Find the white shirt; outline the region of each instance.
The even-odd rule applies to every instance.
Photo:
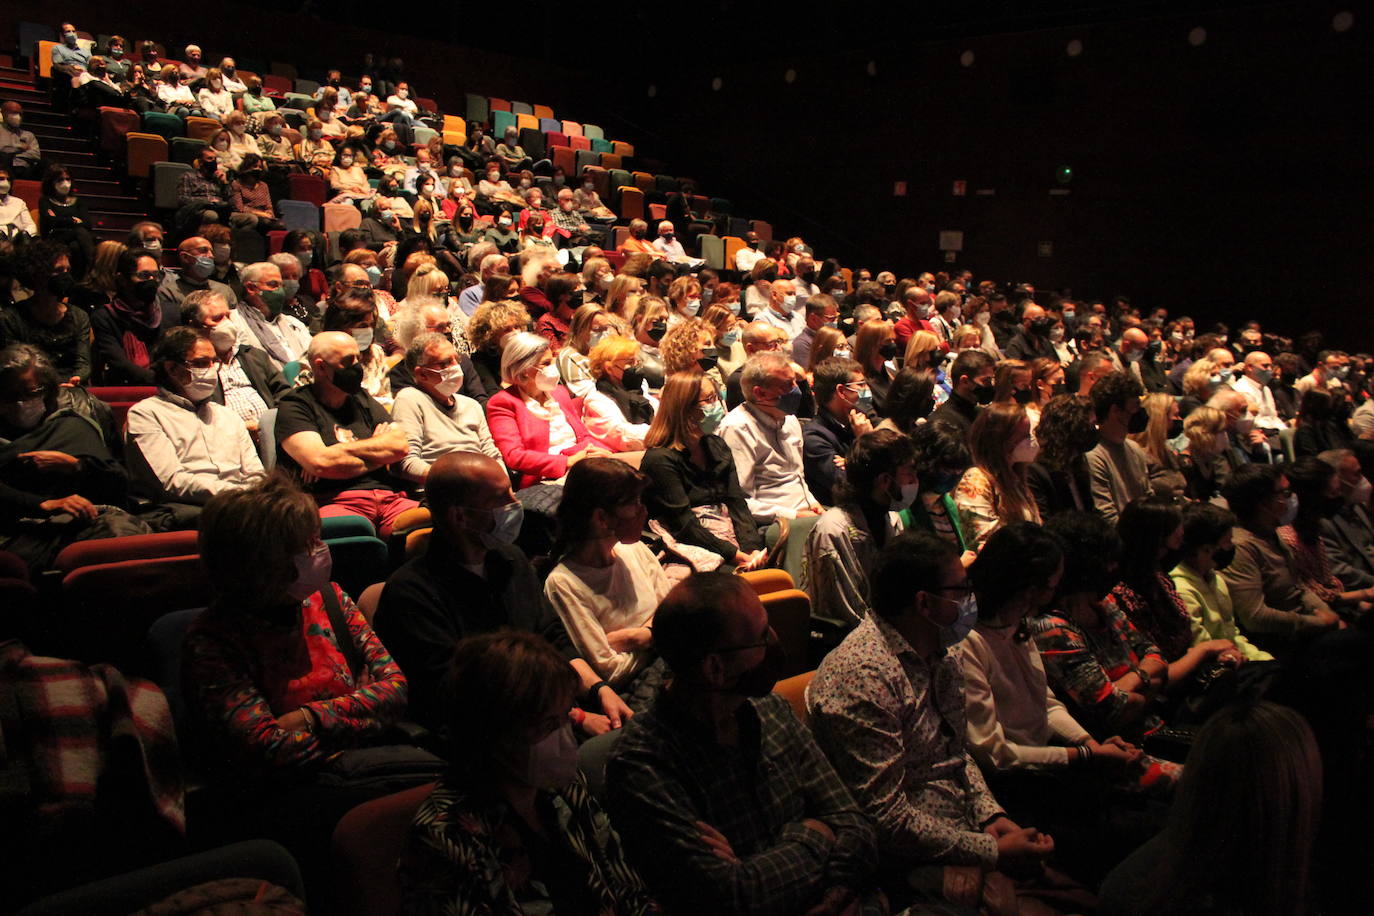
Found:
[[[392,108],[398,108],[405,111],[413,117],[417,115],[418,111],[418,107],[414,101],[410,98],[402,99],[398,96],[394,94],[388,97],[387,102]]]
[[[637,542],[632,544],[615,544],[612,564],[608,567],[590,567],[564,560],[550,573],[545,584],[545,595],[557,612],[577,650],[598,675],[614,685],[625,681],[653,657],[652,652],[617,652],[607,641],[606,634],[621,629],[650,625],[658,605],[672,586],[653,552],[647,545]]]
[[[31,236],[37,236],[37,230],[26,202],[16,195],[10,194],[0,198],[0,236],[11,237],[21,231]]]
[[[290,357],[289,361],[301,360],[309,346],[311,339],[311,335],[307,327],[298,320],[283,313],[274,320],[266,323],[274,330],[279,341]],[[250,308],[254,306],[246,303],[231,311],[231,319],[237,328],[239,344],[266,351],[254,332],[242,315],[240,308]],[[269,359],[277,369],[283,368],[269,353]]]
[[[232,94],[222,86],[220,92],[216,93],[211,91],[208,87],[201,89],[198,94],[200,106],[206,117],[222,120],[228,113],[234,109],[234,102]]]
[[[644,449],[644,439],[651,424],[635,424],[628,421],[616,402],[604,393],[592,387],[582,399],[582,421],[590,434],[616,451],[635,451]],[[657,399],[649,396],[650,402],[657,408]]]
[[[804,480],[803,457],[803,437],[800,423],[795,416],[787,415],[778,421],[755,406],[746,402],[731,410],[720,424],[718,434],[729,446],[735,461],[735,470],[752,514],[765,518],[794,518],[803,510],[820,508]]]
[[[795,340],[806,328],[805,319],[805,311],[800,307],[792,311],[785,316],[780,314],[770,306],[761,310],[754,315],[755,321],[771,325],[782,329],[787,333],[789,341]]]
[[[764,258],[764,254],[746,246],[735,253],[735,259],[736,269],[744,273],[748,273],[755,265],[760,260]]]
[[[558,401],[551,394],[546,403],[541,404],[532,398],[527,398],[524,403],[534,416],[549,423],[549,437],[548,454],[555,455],[561,454],[565,449],[576,444],[577,438]]]
[[[144,493],[155,498],[200,505],[216,493],[249,485],[263,469],[259,456],[243,421],[233,410],[209,400],[195,406],[182,397],[160,389],[156,397],[147,398],[135,404],[128,414],[126,433],[131,468],[135,482]]]
[[[223,88],[232,93],[247,93],[247,85],[235,77],[222,74],[223,84]]]
[[[1284,421],[1278,417],[1272,393],[1267,386],[1260,385],[1248,376],[1241,375],[1232,380],[1231,387],[1243,395],[1252,407],[1256,409],[1255,425],[1260,428],[1278,431],[1287,427]]]

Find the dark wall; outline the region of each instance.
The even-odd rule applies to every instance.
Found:
[[[732,198],[785,234],[800,233],[822,254],[836,254],[846,263],[893,268],[904,274],[945,264],[936,242],[939,229],[963,229],[964,249],[956,263],[981,275],[1101,296],[1125,291],[1138,303],[1234,321],[1253,314],[1283,331],[1318,323],[1363,348],[1374,344],[1374,318],[1365,274],[1374,262],[1367,227],[1373,199],[1369,170],[1371,46],[1369,16],[1342,35],[1332,30],[1332,11],[1282,7],[1192,18],[1118,24],[887,48],[870,53],[689,66],[643,78],[630,115],[713,193]],[[1049,196],[1060,164],[1076,171],[1065,198]],[[1186,37],[1199,24],[1209,33],[1199,48]],[[1084,43],[1080,57],[1069,58],[1065,45],[1075,37]],[[952,196],[953,180],[967,180],[967,197]],[[908,197],[893,197],[893,182],[908,182]],[[1052,257],[1039,257],[1038,243],[1053,242]],[[964,50],[974,51],[973,66],[959,64]],[[783,81],[789,67],[798,71],[794,84]],[[878,76],[865,72],[869,59],[876,59]]]

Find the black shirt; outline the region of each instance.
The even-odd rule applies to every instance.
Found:
[[[110,453],[97,427],[89,420],[69,410],[60,410],[48,415],[35,429],[20,433],[0,427],[0,526],[7,527],[20,517],[42,515],[39,505],[46,500],[77,494],[98,505],[125,506],[128,481],[126,470]],[[45,470],[17,457],[23,453],[44,450],[59,451],[80,459],[76,472]]]
[[[410,687],[410,711],[413,718],[430,729],[442,729],[452,711],[444,701],[444,683],[453,651],[462,638],[506,628],[539,633],[570,659],[578,656],[556,613],[546,601],[538,576],[520,548],[501,544],[488,551],[481,576],[459,564],[453,551],[437,539],[426,554],[408,561],[387,580],[374,620],[374,628],[407,677]]]
[[[365,390],[350,396],[337,408],[330,408],[319,401],[312,386],[291,389],[279,402],[276,427],[279,461],[285,468],[299,474],[300,467],[281,445],[291,436],[302,431],[317,431],[327,447],[343,442],[371,438],[378,424],[390,422],[388,413]],[[348,479],[318,479],[306,485],[307,491],[318,498],[331,498],[347,490],[401,490],[404,486],[384,469],[376,469]]]
[[[650,515],[679,541],[708,549],[718,554],[728,563],[734,562],[737,551],[750,552],[761,549],[763,542],[735,473],[732,453],[724,441],[716,435],[706,435],[700,440],[707,459],[707,468],[697,467],[686,450],[663,447],[647,449],[639,469],[651,480],[643,498]],[[733,524],[739,548],[711,534],[691,511],[694,506],[724,504]]]
[[[929,418],[930,422],[943,421],[956,427],[960,430],[967,442],[973,421],[976,420],[978,407],[975,403],[964,398],[955,392],[951,392],[949,398],[933,412]]]

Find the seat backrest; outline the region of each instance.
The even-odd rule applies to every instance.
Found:
[[[102,151],[114,156],[127,146],[126,136],[131,131],[137,130],[140,125],[140,117],[136,111],[110,107],[100,107],[100,144]]]
[[[725,269],[724,245],[722,240],[718,237],[713,235],[704,234],[697,237],[700,244],[700,255],[706,262],[707,266],[717,271]]]
[[[816,672],[812,670],[780,681],[775,685],[773,692],[787,700],[799,720],[804,724],[809,724],[805,698],[805,691]]]
[[[259,431],[257,444],[260,458],[266,471],[271,472],[275,467],[277,458],[276,451],[275,423],[278,413],[277,408],[270,408],[258,416]]]
[[[182,725],[187,722],[187,710],[182,681],[182,648],[187,631],[204,609],[195,608],[170,612],[160,617],[150,626],[146,638],[147,653],[151,666],[149,673],[153,680],[164,691],[175,723]]]
[[[647,205],[649,213],[649,218],[651,226],[655,226],[660,222],[666,219],[667,215],[667,208],[666,204],[658,203],[650,203]]]
[[[576,154],[576,166],[579,173],[586,167],[593,166],[599,166],[600,158],[600,154],[594,152],[589,150],[578,150]]]
[[[555,167],[561,167],[567,176],[575,173],[577,164],[575,152],[570,147],[562,146],[555,146],[548,149],[549,157]]]
[[[584,123],[582,126],[583,130],[583,135],[591,139],[604,139],[604,132],[601,127],[593,124]]]
[[[54,629],[65,644],[74,647],[73,655],[86,661],[112,661],[118,666],[137,665],[150,626],[162,615],[187,608],[208,606],[211,596],[207,574],[198,555],[183,555],[88,565],[76,569],[62,578],[60,611],[54,615]]]
[[[332,556],[332,577],[350,596],[359,595],[368,585],[385,580],[389,566],[389,551],[385,542],[376,537],[366,536],[349,536],[326,541]]]
[[[265,91],[270,90],[284,96],[286,93],[295,91],[292,81],[280,75],[273,73],[264,73],[260,75]]]
[[[780,674],[786,678],[810,670],[809,654],[810,634],[810,599],[806,592],[795,589],[774,592],[761,596],[760,599],[768,616],[769,623],[787,653],[787,662]]]
[[[189,116],[185,121],[186,137],[208,142],[223,129],[221,122],[215,119],[196,116]]]
[[[185,163],[163,161],[152,164],[152,172],[154,188],[154,205],[161,209],[175,209],[178,205],[177,187],[183,174],[192,170],[191,166]]]
[[[608,170],[611,186],[617,190],[621,187],[633,185],[632,178],[629,172],[619,168],[613,167],[608,167]]]
[[[613,143],[602,138],[592,138],[590,141],[592,150],[598,153],[613,153]]]
[[[569,146],[575,150],[584,151],[591,151],[591,141],[586,137],[579,135],[569,135]]]
[[[305,201],[284,199],[278,202],[278,206],[282,223],[287,230],[298,229],[318,231],[321,227],[321,209],[317,204]]]
[[[536,128],[522,127],[519,133],[519,141],[526,154],[535,160],[541,159],[546,157],[545,135]]]
[[[467,120],[483,123],[487,123],[490,112],[487,97],[466,92],[465,97],[465,116]]]
[[[42,193],[42,184],[39,180],[25,179],[13,179],[11,191],[14,196],[25,202],[29,209],[33,209],[39,206]]]
[[[671,176],[659,174],[654,176],[655,190],[666,193],[679,191],[679,185],[677,179]]]
[[[757,234],[761,242],[773,241],[773,229],[770,223],[762,220],[750,220],[750,229]]]
[[[350,204],[325,204],[323,208],[323,223],[325,232],[336,232],[359,227],[361,222],[361,213],[358,208]]]
[[[565,120],[562,121],[564,133],[570,136],[580,136],[583,134],[582,125],[578,122]]]
[[[517,117],[512,112],[501,110],[492,110],[493,135],[498,143],[504,138],[504,131],[510,127],[518,127]]]
[[[499,99],[495,96],[491,96],[487,101],[487,107],[494,113],[500,111],[510,111],[510,102],[506,99]]]
[[[730,214],[732,210],[732,203],[727,199],[714,197],[710,198],[709,207],[710,212],[717,215],[724,214]]]
[[[371,624],[378,606],[382,592],[385,586],[385,582],[379,582],[368,586],[355,600],[355,604],[364,618]]]
[[[557,131],[545,131],[545,146],[546,150],[550,149],[555,146],[569,146],[567,135]]]
[[[598,166],[587,166],[582,172],[583,177],[590,177],[593,182],[594,188],[603,201],[609,196],[609,190],[610,186],[608,173],[605,169]]]
[[[417,810],[433,790],[433,783],[372,800],[352,809],[340,819],[334,831],[331,843],[340,916],[394,916],[399,913],[400,888],[396,873],[396,864],[404,851]]]
[[[521,129],[529,129],[539,131],[539,121],[532,114],[524,113],[520,113],[516,115],[517,127]]]
[[[55,558],[53,568],[64,576],[82,567],[131,560],[142,560],[198,554],[197,531],[170,532],[80,541],[68,545]]]
[[[745,239],[733,236],[727,236],[723,239],[725,247],[725,269],[736,270],[735,257],[736,253],[746,247]]]
[[[532,112],[535,117],[544,120],[554,120],[554,111],[550,106],[537,104],[532,104]]]
[[[630,157],[634,156],[634,149],[633,145],[626,142],[618,141],[613,141],[614,152],[618,155],[625,157]]]
[[[621,170],[623,165],[623,157],[610,153],[601,153],[599,161],[602,167],[608,170]]]
[[[142,115],[142,127],[145,132],[158,134],[170,140],[175,137],[185,135],[185,125],[181,118],[173,114],[162,112],[148,111]]]
[[[625,220],[645,219],[644,195],[643,191],[636,187],[622,187],[618,189],[619,199],[619,215]]]
[[[549,133],[561,133],[562,121],[549,117],[539,118],[539,128],[542,132]]]
[[[530,103],[519,101],[511,101],[511,111],[518,115],[523,114],[533,116],[533,107]]]
[[[171,161],[184,163],[193,167],[201,151],[207,144],[205,140],[194,139],[183,137],[173,138],[171,145]]]

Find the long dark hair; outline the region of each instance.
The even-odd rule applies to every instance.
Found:
[[[554,560],[561,559],[573,546],[589,538],[592,515],[596,509],[610,511],[639,499],[649,479],[625,462],[610,458],[589,458],[578,462],[568,471],[563,490],[563,496],[556,514],[558,532],[553,551]]]
[[[1331,478],[1337,474],[1336,468],[1313,456],[1307,456],[1299,459],[1287,467],[1285,473],[1293,493],[1297,496],[1299,509],[1292,526],[1302,542],[1313,545],[1320,537],[1320,524],[1325,497],[1324,491]]]
[[[1120,579],[1138,594],[1152,601],[1158,596],[1160,567],[1159,553],[1168,537],[1182,525],[1182,509],[1172,498],[1155,495],[1135,499],[1122,510],[1117,528],[1122,544]]]
[[[1022,521],[1004,525],[992,533],[968,571],[978,599],[978,615],[980,620],[990,620],[999,617],[1004,606],[1028,588],[1045,587],[1064,561],[1064,553],[1060,541],[1041,526],[1034,523]]]

